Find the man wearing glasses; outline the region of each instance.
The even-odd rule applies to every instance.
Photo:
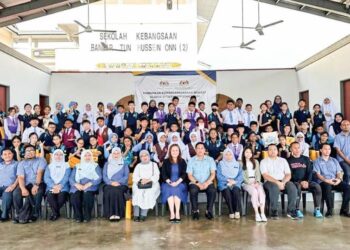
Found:
[[[40,213],[42,197],[45,189],[43,181],[43,175],[47,164],[44,158],[36,158],[35,153],[35,148],[31,145],[27,145],[25,148],[25,159],[18,164],[17,173],[19,185],[15,190],[13,194],[15,213],[14,223],[22,223],[22,224],[35,221],[38,217]]]

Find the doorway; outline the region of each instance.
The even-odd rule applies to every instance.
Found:
[[[341,85],[341,97],[342,113],[344,114],[344,118],[348,120],[349,118],[350,120],[350,80],[345,80],[347,81],[343,81]]]
[[[41,115],[44,115],[43,110],[44,112],[44,107],[47,105],[49,105],[49,97],[45,95],[41,95],[40,93],[39,98],[39,104],[41,108]]]
[[[308,110],[310,109],[309,104],[309,90],[305,90],[307,91],[303,91],[299,92],[299,100],[302,99],[304,99],[306,103],[306,106],[305,106]]]

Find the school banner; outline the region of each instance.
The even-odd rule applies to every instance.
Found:
[[[134,73],[135,81],[135,102],[137,110],[139,111],[142,102],[148,102],[153,99],[157,102],[165,102],[165,108],[167,111],[167,105],[175,95],[180,99],[179,105],[183,111],[186,109],[191,96],[197,96],[197,103],[203,100],[206,104],[206,111],[209,112],[211,103],[215,102],[217,89],[216,80],[216,71],[188,71],[184,72],[178,71],[180,72],[150,72],[138,74],[139,73]]]

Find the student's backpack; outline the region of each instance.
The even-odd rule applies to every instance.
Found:
[[[24,224],[29,222],[29,221],[32,217],[34,210],[34,204],[35,204],[33,199],[31,196],[27,196],[29,197],[24,198],[24,203],[22,207],[19,211],[18,217],[19,223]]]

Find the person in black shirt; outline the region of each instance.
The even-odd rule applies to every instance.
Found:
[[[132,129],[134,135],[138,126],[138,114],[139,113],[135,112],[135,105],[134,101],[129,101],[128,104],[129,111],[124,114],[124,128],[128,127]]]
[[[43,148],[44,148],[45,155],[49,153],[51,153],[51,147],[53,147],[54,146],[53,139],[54,134],[55,136],[56,124],[52,122],[49,122],[48,127],[45,133],[41,134],[39,138],[39,142],[40,140],[43,144]]]
[[[314,135],[315,133],[316,135],[316,128],[320,126],[323,126],[321,127],[326,128],[326,120],[324,115],[321,110],[321,106],[319,104],[315,104],[313,107],[314,113],[313,112],[311,121],[313,125],[312,131]]]
[[[148,111],[148,103],[146,102],[142,102],[141,106],[141,110],[142,110],[138,115],[138,119],[141,123],[141,119],[147,118],[145,119],[150,120],[150,115]]]
[[[313,181],[313,175],[312,164],[308,157],[301,155],[301,150],[300,146],[298,142],[293,142],[291,145],[291,155],[288,159],[288,162],[291,169],[291,181],[296,185],[298,192],[298,196],[296,204],[297,214],[298,218],[303,218],[303,213],[299,210],[299,206],[301,197],[301,190],[307,190],[312,192],[314,200],[314,208],[315,206],[314,215],[317,218],[323,218],[322,214],[320,211],[320,207],[322,195],[322,191],[320,185]]]
[[[30,122],[30,121],[33,116],[32,112],[32,108],[31,104],[27,103],[24,105],[25,113],[23,115],[19,115],[18,117],[21,123],[21,134],[23,134],[24,130],[27,128],[31,127]]]
[[[310,112],[305,108],[306,104],[305,100],[301,99],[298,103],[299,109],[295,111],[293,116],[293,120],[295,124],[295,134],[301,131],[301,125],[303,122],[307,122],[309,125],[311,121],[311,117]]]

